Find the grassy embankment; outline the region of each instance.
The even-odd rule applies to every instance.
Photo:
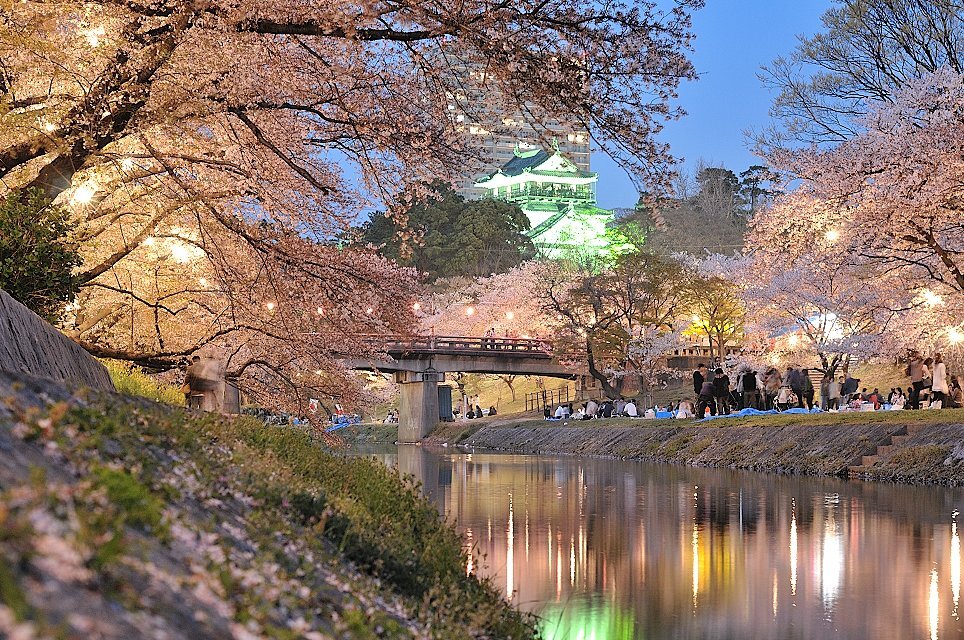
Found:
[[[416,489],[380,463],[325,453],[307,432],[267,426],[250,419],[203,415],[129,396],[74,397],[48,383],[0,378],[0,394],[7,400],[0,416],[0,528],[0,636],[27,630],[42,636],[132,637],[151,634],[178,637],[374,638],[378,637],[521,638],[534,636],[533,622],[509,607],[492,585],[465,574],[463,542]]]

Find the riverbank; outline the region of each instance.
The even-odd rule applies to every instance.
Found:
[[[491,584],[466,575],[462,540],[411,484],[377,461],[329,454],[303,430],[264,425],[256,420],[201,414],[120,394],[74,394],[50,381],[0,374],[0,605],[0,637],[148,637],[412,638],[533,637],[534,621],[511,608]]]
[[[697,423],[689,421],[620,419],[562,423],[504,417],[496,423],[452,423],[441,425],[427,440],[433,444],[456,444],[464,448],[528,454],[601,456],[708,467],[732,468],[783,474],[856,477],[876,481],[964,486],[964,411],[958,410],[767,416],[719,420]]]

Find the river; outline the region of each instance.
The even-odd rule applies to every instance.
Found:
[[[964,490],[889,485],[821,478],[805,478],[589,458],[567,458],[431,451],[417,446],[405,446],[372,455],[421,481],[424,491],[464,535],[473,558],[466,570],[490,577],[518,607],[541,615],[543,636],[552,640],[793,638],[803,640],[836,638],[957,640],[963,638],[961,528],[964,513]]]

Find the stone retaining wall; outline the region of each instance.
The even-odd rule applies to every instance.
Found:
[[[893,434],[906,433],[905,425],[880,425],[784,426],[765,427],[723,426],[642,427],[547,427],[483,428],[463,441],[460,446],[527,454],[604,456],[713,467],[723,467],[799,475],[846,475],[850,466],[860,463],[862,456],[873,454],[879,445],[889,443]],[[964,437],[964,426],[957,425],[957,432]]]
[[[100,390],[114,391],[114,387],[106,368],[82,348],[6,293],[0,289],[0,370],[16,373],[25,373],[59,381],[71,387],[87,387]]]

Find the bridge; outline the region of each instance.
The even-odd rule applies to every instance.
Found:
[[[439,422],[438,383],[445,380],[445,373],[478,373],[520,375],[536,375],[571,379],[576,375],[571,369],[559,364],[553,355],[551,344],[544,340],[489,337],[420,336],[411,337],[373,336],[366,340],[379,355],[373,358],[350,358],[341,360],[350,369],[393,373],[400,386],[399,437],[400,442],[418,442]]]

